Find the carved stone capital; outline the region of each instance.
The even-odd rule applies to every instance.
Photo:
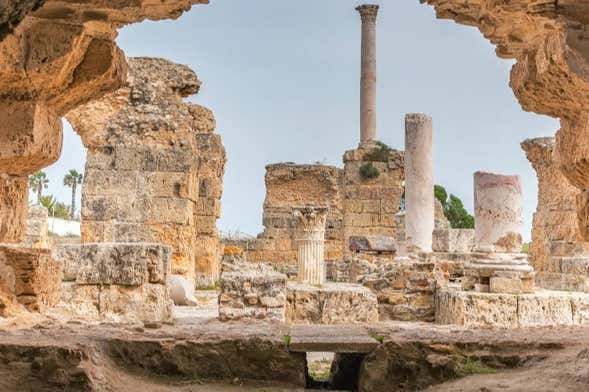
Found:
[[[355,8],[360,14],[361,15],[361,19],[363,23],[375,23],[376,21],[377,16],[379,8],[379,5],[369,4],[364,4],[366,5],[361,5]]]

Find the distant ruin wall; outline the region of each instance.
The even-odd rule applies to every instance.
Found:
[[[247,261],[267,261],[277,264],[296,265],[296,245],[294,241],[295,222],[292,213],[293,208],[305,206],[324,206],[329,208],[326,226],[325,243],[325,260],[338,260],[342,258],[343,242],[342,220],[343,222],[342,198],[343,171],[335,167],[316,164],[300,165],[289,163],[267,165],[265,178],[266,188],[266,196],[264,204],[263,219],[264,230],[256,240],[245,242],[240,245],[245,248]]]

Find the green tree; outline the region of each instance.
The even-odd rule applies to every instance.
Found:
[[[47,195],[41,197],[39,204],[45,207],[49,212],[50,217],[52,215],[53,207],[55,203],[54,197],[51,195]]]
[[[447,204],[448,195],[446,190],[443,186],[439,185],[434,185],[434,194],[436,199],[444,206]]]
[[[444,187],[439,185],[434,185],[434,194],[437,200],[439,200],[442,205],[444,213],[452,228],[474,228],[474,217],[467,212],[460,198],[452,194],[449,195]]]
[[[463,202],[456,196],[451,194],[448,202],[444,209],[444,213],[450,223],[452,228],[465,229],[474,228],[474,217],[467,212],[463,205]]]
[[[73,221],[75,212],[76,195],[77,187],[78,185],[82,184],[83,179],[83,175],[76,171],[72,169],[64,177],[63,182],[65,186],[71,187],[72,192],[71,205],[71,215],[70,217]]]
[[[65,204],[66,203],[56,202],[53,207],[52,216],[63,219],[69,219],[71,212],[71,211],[70,207]]]
[[[29,186],[37,195],[37,202],[39,205],[41,201],[42,193],[43,189],[47,189],[49,181],[45,172],[39,171],[29,177]]]

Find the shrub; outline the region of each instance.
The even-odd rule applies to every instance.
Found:
[[[366,179],[371,179],[379,177],[380,173],[378,169],[374,167],[372,163],[366,163],[360,167],[359,171],[361,178]]]
[[[377,147],[372,150],[364,155],[363,160],[369,162],[388,162],[389,157],[392,149],[384,143],[377,141],[375,146]]]

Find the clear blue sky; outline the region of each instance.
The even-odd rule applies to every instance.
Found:
[[[201,93],[188,99],[213,109],[217,120],[217,132],[222,136],[228,156],[224,186],[222,217],[218,224],[222,230],[236,229],[253,234],[261,231],[265,164],[283,161],[309,163],[317,161],[340,166],[343,152],[357,145],[359,138],[359,115],[360,19],[354,8],[361,2],[348,0],[299,0],[295,2],[268,0],[211,0],[211,5],[195,7],[175,21],[145,22],[121,29],[117,42],[127,55],[163,57],[192,67],[203,82]],[[553,135],[558,127],[557,121],[522,111],[508,85],[511,62],[498,59],[491,44],[475,29],[436,19],[432,8],[413,0],[381,2],[378,26],[378,138],[395,148],[403,149],[404,115],[408,112],[425,112],[434,118],[435,181],[463,199],[468,209],[472,211],[472,174],[477,170],[522,175],[525,195],[525,238],[529,239],[532,215],[536,205],[536,177],[519,144],[524,138]],[[49,192],[69,203],[69,190],[61,186],[63,174],[70,168],[83,169],[85,152],[78,137],[68,126],[65,130],[64,151],[61,160],[47,170],[51,180]]]

